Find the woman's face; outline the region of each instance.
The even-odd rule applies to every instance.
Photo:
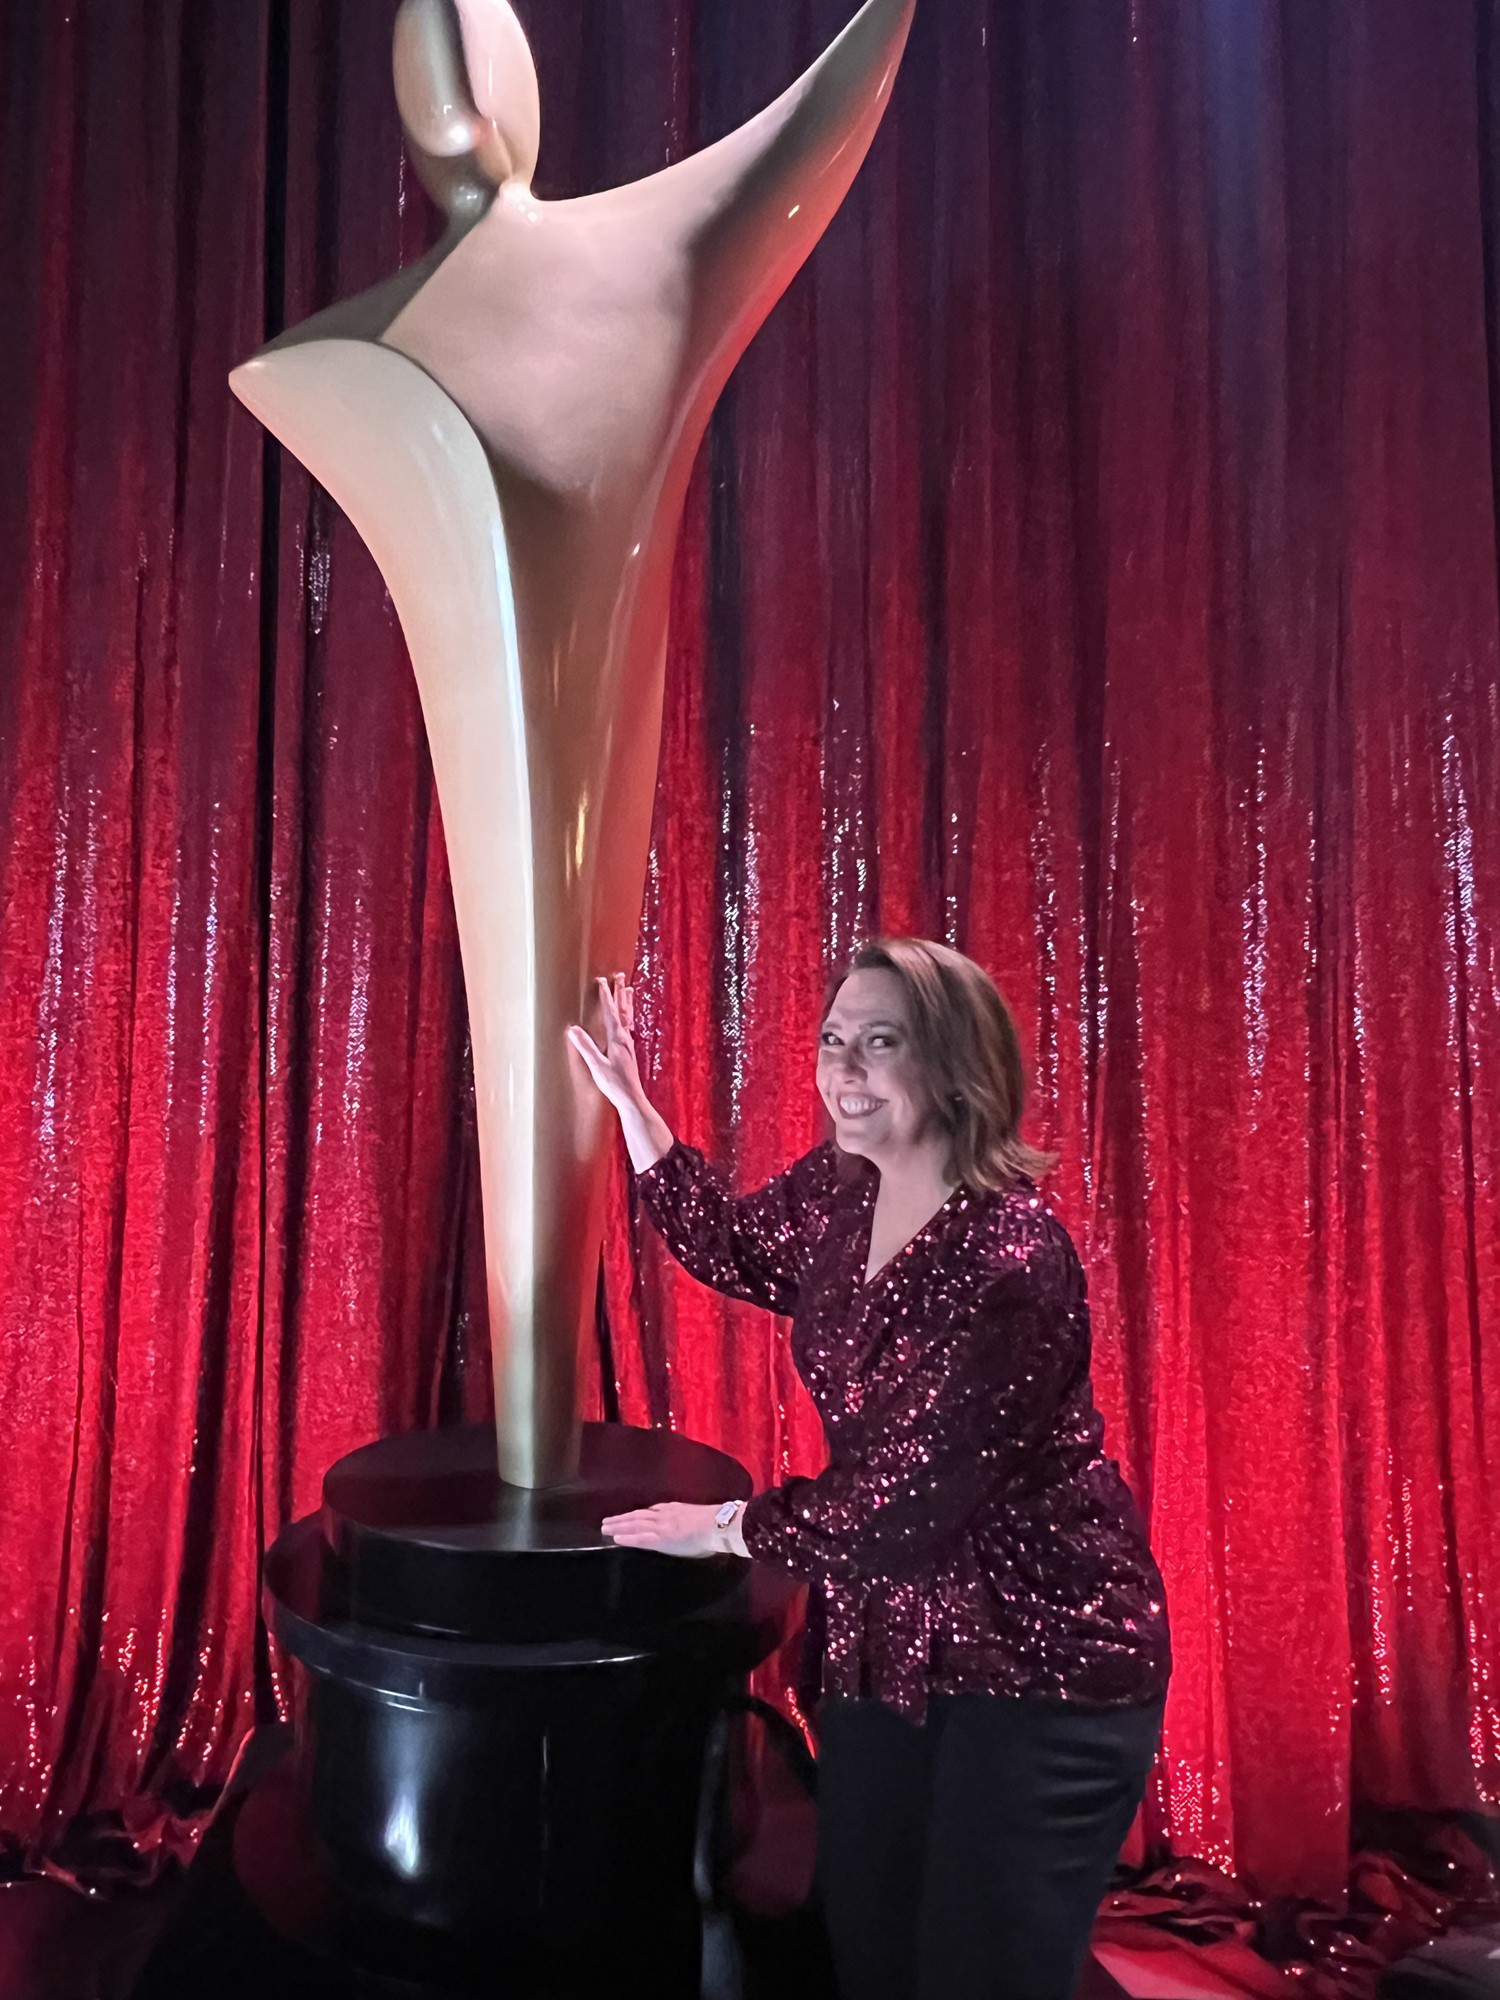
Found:
[[[872,969],[853,972],[839,990],[821,1028],[817,1070],[818,1087],[842,1149],[867,1158],[889,1157],[921,1142],[929,1133],[933,1122],[930,1091],[914,1050],[901,981],[888,970]]]

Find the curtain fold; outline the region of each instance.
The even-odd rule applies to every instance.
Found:
[[[1338,1895],[1357,1803],[1456,1808],[1500,1795],[1494,1463],[1500,1302],[1499,631],[1495,511],[1500,60],[1495,1],[927,0],[882,134],[847,206],[729,387],[690,494],[677,578],[658,810],[639,969],[643,1056],[667,1117],[751,1183],[817,1138],[812,1034],[826,968],[873,929],[945,936],[994,970],[1033,1052],[1035,1137],[1063,1153],[1055,1191],[1091,1268],[1100,1398],[1169,1577],[1179,1662],[1149,1834],[1279,1891]],[[225,375],[271,333],[421,254],[436,224],[403,159],[388,69],[393,0],[0,0],[0,224],[8,341],[0,388],[0,1832],[15,1858],[75,1871],[101,1829],[146,1858],[182,1844],[246,1730],[279,1696],[257,1621],[257,1556],[342,1452],[386,1431],[481,1415],[489,1390],[464,1004],[441,829],[410,671],[379,577],[346,521],[229,397]],[[753,114],[845,23],[851,1],[533,0],[549,195],[643,175]],[[821,1441],[779,1327],[693,1288],[644,1236],[622,1165],[613,1184],[592,1403],[732,1450],[761,1481],[817,1467]]]

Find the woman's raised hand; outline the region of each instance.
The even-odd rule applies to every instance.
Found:
[[[580,1025],[568,1029],[568,1040],[581,1056],[596,1086],[619,1113],[646,1102],[633,1042],[634,994],[623,975],[617,975],[612,983],[602,977],[596,981],[602,1005],[604,1045],[602,1049]]]
[[[618,1112],[632,1162],[639,1173],[647,1170],[672,1149],[673,1138],[669,1128],[650,1104],[639,1074],[633,1037],[634,1019],[634,993],[622,973],[611,982],[601,977],[597,982],[602,1006],[603,1048],[580,1025],[568,1029],[569,1042],[585,1064],[596,1087]]]

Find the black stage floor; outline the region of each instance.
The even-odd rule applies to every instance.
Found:
[[[508,1981],[503,1964],[476,1963],[469,1978],[449,1967],[436,1981],[347,1967],[289,1945],[262,1918],[239,1885],[232,1862],[235,1827],[243,1799],[230,1802],[218,1817],[191,1868],[154,1889],[87,1898],[54,1882],[31,1881],[0,1888],[0,2000],[472,2000],[533,2000],[532,1994]],[[737,1908],[710,1944],[703,2000],[838,2000],[817,1916],[805,1909],[774,1916]],[[805,1869],[810,1824],[793,1813],[766,1842],[758,1902],[775,1904],[778,1885],[763,1878],[784,1850],[791,1877]],[[1079,2000],[1109,2000],[1123,1990],[1092,1965]],[[620,2000],[631,1991],[629,1968],[621,1966],[605,1988],[576,2000]],[[279,1746],[272,1731],[261,1762],[272,1762]]]

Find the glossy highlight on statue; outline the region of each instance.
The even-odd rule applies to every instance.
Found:
[[[509,0],[404,0],[394,32],[397,99],[419,173],[451,225],[437,248],[412,268],[288,332],[230,377],[235,393],[343,506],[380,567],[400,618],[420,690],[447,840],[472,1026],[500,1469],[507,1483],[536,1489],[568,1480],[578,1463],[577,1352],[595,1304],[606,1136],[599,1100],[564,1034],[594,1003],[594,979],[632,963],[642,905],[657,771],[671,572],[687,482],[712,410],[733,367],[828,225],[863,162],[889,98],[916,0],[868,0],[821,59],[771,107],[727,138],[643,181],[577,199],[542,202],[530,191],[541,127],[536,70]]]

